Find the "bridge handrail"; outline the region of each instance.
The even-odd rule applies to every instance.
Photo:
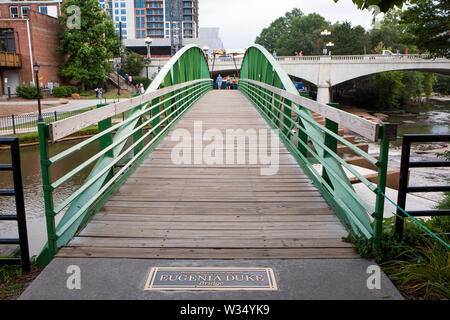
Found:
[[[212,81],[209,77],[207,62],[201,48],[193,45],[184,47],[165,65],[144,94],[109,105],[97,105],[98,109],[73,117],[50,124],[38,123],[41,164],[48,242],[38,258],[38,263],[47,264],[54,256],[58,248],[69,242],[72,238],[91,218],[134,171],[192,105],[212,88]],[[50,157],[48,144],[49,140],[54,141],[92,125],[98,125],[99,133],[57,154]],[[87,170],[91,171],[84,183],[65,198],[54,201],[54,192]],[[86,160],[78,161],[77,157],[87,151],[92,154],[92,149],[85,148],[97,141],[99,148]],[[63,159],[74,162],[70,169],[57,170]],[[113,125],[112,118],[121,113],[127,117],[122,122]],[[59,172],[56,180],[52,179],[51,171]],[[56,226],[55,216],[63,214],[61,219]]]
[[[197,83],[205,81],[210,79],[198,79],[164,88],[151,92],[108,105],[101,108],[92,110],[67,118],[54,122],[50,124],[50,133],[52,142],[63,138],[103,120],[130,110],[138,106],[149,102],[152,100],[173,92],[180,89],[183,89]]]
[[[378,141],[379,135],[379,124],[357,116],[339,109],[333,108],[325,104],[297,95],[288,92],[282,89],[257,81],[248,79],[244,79],[244,81],[257,85],[293,102],[302,106],[313,112],[317,113],[339,124],[368,139],[372,142]]]
[[[302,117],[297,108],[293,108],[281,100],[276,98],[272,98],[275,100],[286,108],[292,111],[298,116],[309,122],[314,126],[319,128],[334,138],[340,143],[344,144],[363,157],[375,166],[379,166],[379,161],[369,155],[349,142],[325,127],[321,125],[314,120],[312,120]],[[344,167],[348,170],[371,190],[374,192],[378,189],[376,186],[341,158],[339,156],[336,152],[332,150],[324,143],[314,136],[310,136],[310,139],[325,150],[330,155],[340,163]],[[294,136],[296,140],[304,146],[313,157],[323,165],[328,168],[335,177],[335,178],[339,180],[341,187],[347,189],[367,211],[373,213],[373,209],[368,206],[364,201],[358,197],[354,190],[351,190],[340,177],[336,174],[334,169],[329,167],[323,161],[306,143],[296,136]],[[307,131],[292,118],[286,118],[292,125],[288,125],[283,122],[279,123],[285,128],[282,130],[292,130],[293,127],[307,135]],[[269,98],[270,94],[257,87],[256,83],[254,88]],[[283,111],[274,104],[272,107],[281,114]],[[275,113],[269,109],[266,110],[273,116],[276,117]],[[247,82],[244,79],[243,82]]]
[[[436,57],[432,55],[428,54],[398,54],[392,55],[370,54],[364,55],[328,55],[306,56],[278,56],[274,58],[279,62],[287,62],[291,61],[300,62],[311,62],[311,61],[327,63],[343,61],[350,62],[384,62],[388,61],[403,62],[408,62],[412,60],[416,61],[427,62],[437,62],[448,61],[448,59],[443,57]]]
[[[387,159],[389,147],[389,140],[396,138],[396,133],[389,124],[384,123],[380,125],[355,116],[309,99],[301,97],[286,73],[277,62],[275,58],[261,46],[255,45],[247,50],[242,67],[239,88],[250,100],[272,128],[279,129],[281,139],[300,165],[322,193],[327,201],[351,232],[374,240],[375,244],[380,245],[384,206],[384,199],[378,191],[386,189]],[[338,155],[338,142],[345,146],[377,168],[378,176],[376,183],[370,181]],[[339,124],[357,132],[372,141],[380,140],[380,160],[376,159],[354,145],[338,134]],[[351,173],[377,197],[374,208],[363,200],[353,188],[344,169]],[[325,119],[325,125],[319,124],[310,112],[316,112],[323,115]],[[370,215],[375,219],[374,227],[371,226]],[[337,104],[329,104],[333,107],[339,108]],[[320,169],[314,166],[320,164]]]

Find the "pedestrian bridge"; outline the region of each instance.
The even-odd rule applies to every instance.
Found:
[[[372,74],[389,71],[417,71],[432,72],[450,75],[450,60],[445,58],[435,58],[429,55],[407,54],[409,55],[371,55],[342,55],[320,56],[291,56],[275,57],[275,59],[287,74],[307,81],[312,83],[318,87],[318,92],[317,101],[325,103],[330,102],[329,88],[349,80]],[[209,64],[210,71],[215,73],[235,71],[238,74],[242,64],[243,58],[214,58],[211,54]],[[157,66],[163,65],[167,60],[162,59],[152,61],[152,65]]]
[[[242,63],[238,90],[213,90],[207,62],[200,48],[193,45],[183,48],[165,65],[144,94],[109,105],[99,105],[97,109],[49,124],[38,124],[48,242],[39,258],[40,263],[45,264],[55,257],[85,257],[199,259],[218,258],[354,258],[356,254],[349,244],[340,239],[349,233],[372,240],[376,246],[381,238],[389,140],[396,137],[395,128],[387,124],[378,124],[342,111],[335,105],[328,105],[300,96],[287,74],[273,57],[260,45],[249,48]],[[49,144],[91,125],[98,125],[99,133],[57,154],[49,155]],[[341,145],[377,168],[378,179],[375,183],[368,180],[344,160],[339,152]],[[376,159],[344,137],[342,131],[344,127],[372,142],[380,141],[380,158]],[[345,171],[352,172],[377,199],[374,207],[365,202],[354,190]],[[56,196],[59,188],[69,184],[73,178],[86,170],[90,173],[83,185],[65,199]],[[78,155],[84,154],[91,144],[99,147],[86,161],[78,161]],[[127,114],[124,121],[113,125],[111,118],[122,113]],[[72,169],[63,173],[58,165],[62,162],[71,163]]]

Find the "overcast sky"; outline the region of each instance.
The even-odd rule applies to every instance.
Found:
[[[360,25],[369,30],[371,25],[372,13],[366,10],[358,10],[351,0],[339,0],[337,4],[332,0],[222,0],[199,0],[199,27],[220,27],[220,36],[226,48],[230,49],[245,48],[252,44],[263,28],[269,26],[271,22],[294,8],[300,8],[304,14],[317,13],[321,15],[327,20],[333,23],[339,21],[349,20],[353,25]]]

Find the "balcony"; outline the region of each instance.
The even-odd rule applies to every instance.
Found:
[[[0,52],[0,67],[5,67],[20,68],[21,66],[21,54],[16,53],[4,52]]]

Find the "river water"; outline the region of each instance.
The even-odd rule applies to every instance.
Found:
[[[43,195],[39,151],[39,146],[32,146],[22,147],[20,152],[23,184],[24,188],[25,204],[30,251],[31,256],[39,254],[46,240],[46,232]],[[68,172],[81,162],[86,160],[98,151],[98,144],[94,143],[83,149],[85,152],[79,152],[76,159],[66,159],[55,165],[51,173],[53,181]],[[54,202],[57,204],[72,194],[83,182],[92,167],[90,167],[74,177],[54,192]],[[0,221],[0,238],[8,238],[17,237],[17,223],[14,221]],[[0,197],[0,214],[15,213],[15,203],[13,197]],[[59,153],[80,142],[80,141],[63,142],[51,145],[49,150],[51,156]],[[0,189],[13,189],[12,172],[0,172]],[[5,150],[0,150],[0,164],[4,164],[11,163],[10,152]],[[62,217],[58,216],[57,221]]]
[[[30,250],[30,255],[38,255],[46,241],[46,232],[43,197],[40,168],[39,146],[21,147],[21,161],[25,198],[25,202]],[[382,112],[390,116],[389,122],[399,123],[398,134],[415,133],[450,134],[450,102],[438,102],[406,110],[402,113],[394,112]],[[69,158],[57,164],[52,172],[53,181],[93,155],[98,151],[98,144],[94,143],[86,148],[84,152],[78,153],[76,159]],[[54,192],[54,202],[58,203],[66,198],[80,186],[89,173],[92,167],[89,167]],[[17,237],[17,228],[15,222],[1,221],[0,226],[0,238]],[[401,140],[394,142],[390,151],[390,169],[399,167],[400,151]],[[0,214],[13,213],[15,207],[13,198],[0,197]],[[57,154],[81,141],[72,141],[50,145],[50,155]],[[0,172],[0,189],[12,188],[12,178],[10,172]],[[445,181],[449,176],[448,171],[440,170],[437,175],[431,175],[429,170],[423,172],[422,180],[428,177],[433,180]],[[10,155],[9,151],[0,150],[0,164],[10,163]],[[370,152],[378,152],[379,147],[375,145],[370,145]],[[402,122],[406,121],[411,123]]]

